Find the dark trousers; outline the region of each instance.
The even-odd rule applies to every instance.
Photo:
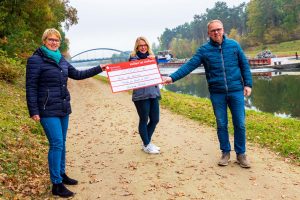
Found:
[[[138,125],[139,133],[140,135],[144,145],[146,146],[151,142],[151,138],[156,127],[159,121],[159,99],[157,98],[153,98],[149,99],[136,101],[134,101],[135,107],[136,105],[137,112],[139,116],[139,127]]]

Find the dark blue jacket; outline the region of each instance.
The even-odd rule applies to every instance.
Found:
[[[250,67],[248,61],[239,44],[235,40],[229,39],[224,36],[223,41],[221,45],[211,40],[199,48],[196,53],[188,62],[183,65],[175,72],[170,75],[173,81],[174,82],[182,78],[191,72],[202,64],[204,65],[206,77],[208,83],[209,91],[215,93],[224,93],[243,90],[245,86],[252,87],[252,76],[250,71]]]
[[[36,115],[40,115],[40,117],[60,117],[65,116],[71,113],[70,98],[70,94],[67,88],[67,83],[68,77],[78,80],[84,79],[93,76],[102,72],[100,66],[95,67],[87,70],[81,71],[77,70],[62,57],[59,64],[49,58],[45,57],[41,49],[37,49],[32,56],[28,59],[26,69],[26,94],[27,104],[30,116]]]
[[[159,85],[154,85],[156,86],[149,86],[144,88],[134,89],[132,95],[132,101],[136,101],[148,99],[153,98],[157,98],[161,99],[161,95],[160,90],[158,86]],[[131,56],[129,59],[129,61],[139,60],[141,59],[137,56]]]

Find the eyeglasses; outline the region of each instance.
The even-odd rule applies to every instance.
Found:
[[[221,32],[223,28],[219,28],[211,30],[210,29],[210,33],[215,33],[216,32],[220,33]]]
[[[144,45],[138,45],[138,47],[148,47],[148,45],[146,44],[142,44]]]
[[[51,38],[47,38],[47,40],[51,43],[60,43],[60,40],[58,39]]]

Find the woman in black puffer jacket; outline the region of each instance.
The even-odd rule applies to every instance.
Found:
[[[29,113],[31,118],[36,121],[40,121],[47,136],[50,146],[48,154],[48,161],[51,181],[53,185],[52,190],[53,195],[57,195],[63,197],[69,197],[74,195],[74,193],[68,190],[63,184],[75,185],[79,182],[68,177],[65,172],[65,164],[66,150],[65,145],[69,119],[69,114],[71,113],[70,98],[70,94],[67,88],[67,83],[68,77],[79,80],[91,77],[102,72],[101,66],[82,71],[77,70],[65,60],[58,49],[60,45],[61,37],[60,32],[53,28],[45,30],[42,39],[43,45],[35,51],[33,55],[28,59],[26,69],[26,96]]]

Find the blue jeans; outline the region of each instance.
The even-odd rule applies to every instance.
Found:
[[[135,105],[139,116],[139,127],[138,125],[139,133],[140,135],[144,145],[146,146],[151,142],[151,138],[156,127],[159,121],[159,99],[157,98],[150,98],[150,99],[135,101],[134,102]]]
[[[66,151],[65,145],[69,119],[69,115],[68,115],[64,117],[49,117],[41,118],[41,120],[40,120],[49,142],[48,161],[51,182],[54,184],[62,183],[62,179],[61,175],[65,173]]]
[[[224,152],[231,152],[231,147],[229,139],[228,130],[228,119],[227,108],[228,106],[231,112],[234,130],[234,149],[237,154],[244,154],[246,150],[246,144],[245,121],[245,115],[244,100],[244,96],[243,91],[235,91],[237,92],[221,93],[211,93],[210,98],[212,103],[217,124],[217,133],[220,144],[220,149]]]

